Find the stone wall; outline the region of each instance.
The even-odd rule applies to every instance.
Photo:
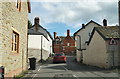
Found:
[[[27,32],[28,12],[27,3],[25,2],[23,3],[22,1],[21,10],[21,11],[18,10],[16,6],[16,3],[14,2],[4,2],[0,5],[2,5],[2,16],[0,21],[2,22],[0,28],[0,53],[2,53],[2,63],[0,63],[0,65],[4,66],[5,68],[5,77],[11,77],[20,73],[27,68],[27,64],[26,60],[27,54]],[[18,53],[13,53],[12,50],[12,34],[13,30],[18,32],[19,34],[19,49]]]
[[[32,57],[36,58],[36,62],[39,62],[41,59],[41,49],[33,49],[29,48],[28,51],[28,58],[34,58]],[[43,60],[44,60],[48,59],[49,55],[49,51],[42,49],[42,56]],[[29,61],[29,60],[28,59],[28,61]]]

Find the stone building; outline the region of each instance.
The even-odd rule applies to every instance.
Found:
[[[91,36],[87,44],[87,47],[84,53],[83,54],[83,63],[94,66],[97,66],[103,68],[109,68],[116,67],[120,65],[120,60],[118,59],[120,56],[118,55],[119,51],[119,37],[120,39],[119,33],[119,29],[120,27],[118,26],[107,26],[103,27],[95,27],[92,32]]]
[[[1,17],[0,22],[0,66],[4,66],[5,69],[4,73],[5,71],[5,77],[12,77],[16,75],[17,75],[23,71],[27,69],[27,35],[28,19],[28,13],[30,13],[30,4],[29,0],[28,0],[25,2],[21,2],[21,0],[14,0],[17,2],[0,2],[0,16],[1,14],[0,19]]]
[[[73,37],[71,36],[70,35],[70,30],[67,30],[67,36],[65,37],[63,36],[59,36],[59,38],[56,34],[58,33],[54,32],[54,36],[53,47],[54,53],[63,52],[66,54],[72,54],[73,53],[74,54],[76,49],[75,46],[75,41]]]
[[[28,58],[32,58],[32,57],[36,58],[37,62],[41,60],[42,58],[42,60],[46,60],[49,56],[49,55],[53,53],[52,48],[52,41],[53,39],[51,35],[46,29],[42,27],[39,23],[40,19],[39,21],[39,17],[36,17],[34,20],[34,24],[28,31]]]

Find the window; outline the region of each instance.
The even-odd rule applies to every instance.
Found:
[[[18,10],[21,11],[21,0],[16,0],[16,2],[15,3]]]
[[[90,38],[91,34],[91,33],[88,34]]]
[[[70,43],[67,43],[67,46],[70,46]]]
[[[15,0],[15,4],[18,9],[18,0]]]
[[[18,53],[19,49],[19,34],[14,31],[13,30],[12,37],[12,52]]]
[[[65,47],[62,47],[62,50],[65,50]]]

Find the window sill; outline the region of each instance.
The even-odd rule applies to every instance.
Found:
[[[18,55],[19,53],[15,51],[13,51],[12,50],[11,55]]]

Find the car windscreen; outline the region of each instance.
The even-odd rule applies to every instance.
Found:
[[[55,54],[55,56],[66,56],[63,54]]]

